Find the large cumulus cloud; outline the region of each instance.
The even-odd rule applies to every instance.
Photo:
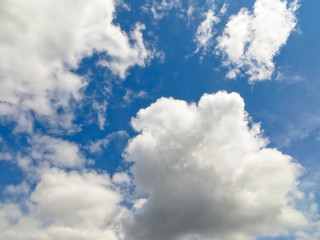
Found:
[[[268,141],[261,134],[260,125],[251,122],[244,108],[244,100],[236,93],[219,92],[215,94],[205,94],[198,103],[189,103],[171,98],[162,98],[147,108],[139,111],[136,118],[132,118],[132,126],[139,134],[128,143],[125,155],[127,161],[134,162],[132,170],[138,193],[149,197],[144,206],[135,212],[131,221],[126,222],[127,239],[134,240],[190,239],[194,237],[213,240],[224,239],[228,240],[253,239],[257,236],[264,235],[275,235],[284,234],[289,228],[297,228],[307,224],[307,220],[302,213],[295,208],[294,200],[300,196],[297,186],[301,166],[293,161],[291,157],[280,152],[276,149],[267,148]]]

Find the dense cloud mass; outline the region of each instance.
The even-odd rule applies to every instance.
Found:
[[[72,70],[77,68],[80,61],[85,57],[91,56],[95,52],[106,53],[109,58],[99,63],[109,68],[112,73],[124,78],[129,68],[134,65],[144,66],[146,61],[151,57],[152,53],[145,48],[141,31],[145,26],[138,23],[129,36],[117,25],[113,23],[115,16],[115,2],[111,0],[98,0],[93,2],[88,0],[54,1],[46,0],[42,1],[34,0],[21,1],[17,0],[5,0],[0,2],[0,24],[1,28],[0,39],[0,81],[1,85],[0,94],[0,118],[18,122],[17,131],[32,131],[32,115],[30,110],[37,115],[38,119],[47,121],[60,127],[70,128],[73,116],[71,100],[79,100],[82,96],[81,91],[88,81],[85,77],[74,74]],[[58,114],[57,110],[64,109],[64,114]]]
[[[268,141],[262,137],[259,124],[252,124],[244,108],[244,103],[241,97],[235,93],[219,92],[215,94],[205,94],[200,100],[198,104],[167,98],[162,98],[147,108],[139,111],[136,118],[132,118],[132,126],[140,134],[131,140],[126,150],[126,160],[135,163],[132,170],[138,193],[150,195],[147,203],[135,213],[132,220],[127,222],[127,239],[134,240],[190,239],[192,236],[212,240],[224,239],[231,240],[254,239],[255,236],[284,234],[288,229],[304,226],[308,222],[300,211],[295,209],[294,200],[301,194],[297,189],[297,180],[301,166],[297,163],[293,162],[291,157],[282,153],[277,150],[266,147]]]
[[[246,8],[242,8],[237,15],[231,16],[229,21],[226,26],[223,34],[218,39],[217,50],[225,57],[223,65],[230,68],[227,77],[234,78],[242,72],[244,72],[250,76],[250,81],[258,81],[270,79],[275,68],[273,60],[274,56],[278,53],[281,47],[286,43],[289,36],[294,29],[297,21],[295,13],[299,6],[297,1],[293,1],[288,7],[287,1],[279,0],[257,0],[254,5],[253,13]]]

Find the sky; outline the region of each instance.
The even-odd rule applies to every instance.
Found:
[[[142,0],[138,1],[120,0],[1,0],[0,8],[0,240],[229,240],[320,240],[319,184],[320,176],[320,94],[320,29],[319,0]]]

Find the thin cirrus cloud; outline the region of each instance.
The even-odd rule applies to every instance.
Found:
[[[159,20],[166,16],[169,12],[170,10],[175,9],[182,9],[182,4],[181,0],[164,0],[158,1],[152,0],[154,1],[146,1],[146,3],[142,8],[142,10],[146,12],[151,13],[153,17],[155,20]]]
[[[82,90],[89,80],[72,72],[83,58],[91,56],[95,52],[108,54],[108,60],[101,61],[100,65],[107,67],[114,74],[124,79],[129,68],[135,65],[144,66],[152,56],[152,52],[145,47],[141,31],[145,28],[143,24],[137,23],[134,29],[128,34],[121,30],[119,25],[114,24],[115,14],[115,1],[111,0],[107,1],[99,0],[94,2],[86,0],[74,1],[44,1],[30,0],[26,1],[6,0],[0,2],[0,23],[1,27],[0,40],[0,59],[2,63],[0,67],[0,80],[1,84],[0,95],[0,113],[2,120],[18,122],[16,131],[32,131],[33,114],[40,120],[44,120],[59,127],[70,128],[72,124],[73,116],[71,101],[79,101],[82,97]],[[58,114],[58,109],[64,109],[64,114]]]
[[[307,225],[308,221],[302,212],[295,208],[294,201],[303,196],[297,187],[297,179],[301,170],[301,166],[293,161],[291,157],[282,153],[278,150],[266,147],[268,140],[261,135],[260,125],[250,123],[248,115],[244,109],[244,103],[241,97],[235,93],[219,92],[215,94],[205,94],[200,100],[198,104],[188,104],[184,101],[176,100],[172,98],[161,98],[146,109],[141,109],[132,121],[132,126],[139,134],[129,142],[125,154],[126,161],[135,163],[132,170],[138,193],[150,196],[144,206],[134,213],[132,219],[126,221],[126,230],[130,240],[189,239],[193,236],[202,239],[228,239],[232,240],[253,239],[259,236],[285,234],[288,230],[302,227]]]
[[[288,38],[295,27],[297,22],[295,14],[299,6],[298,1],[293,1],[289,5],[287,1],[277,0],[257,0],[254,5],[252,13],[246,8],[242,8],[237,15],[231,16],[229,21],[226,26],[222,35],[217,38],[218,43],[216,47],[217,53],[222,55],[223,59],[222,65],[229,68],[227,78],[234,78],[243,73],[249,75],[249,82],[259,81],[271,79],[275,66],[273,59],[278,53],[281,47],[286,44]]]

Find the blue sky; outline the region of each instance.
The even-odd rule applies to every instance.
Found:
[[[152,0],[136,1],[89,0],[73,1],[6,0],[1,2],[0,65],[0,162],[0,239],[21,240],[61,239],[155,240],[220,240],[259,240],[286,239],[307,240],[320,239],[319,210],[319,180],[320,128],[319,89],[320,43],[318,1],[266,0],[234,1],[212,0]]]

